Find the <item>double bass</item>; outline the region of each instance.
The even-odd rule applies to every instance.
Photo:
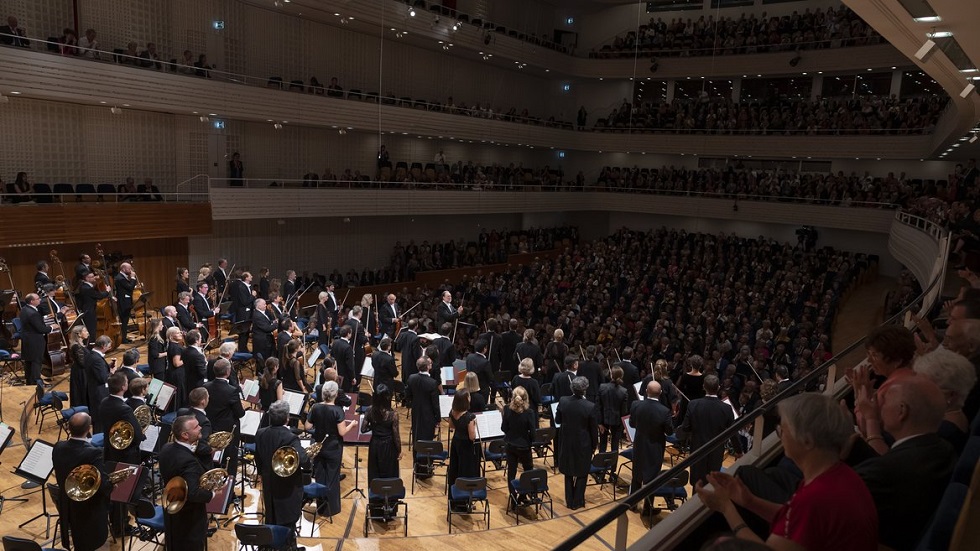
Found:
[[[112,341],[114,347],[120,346],[122,337],[121,332],[121,324],[118,313],[118,307],[114,298],[115,293],[112,282],[103,248],[100,243],[96,245],[96,253],[100,258],[101,271],[93,262],[94,271],[103,279],[104,291],[110,293],[109,297],[100,300],[97,305],[97,334],[109,336]]]

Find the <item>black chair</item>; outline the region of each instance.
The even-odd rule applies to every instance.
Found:
[[[329,486],[312,481],[312,482],[303,486],[303,508],[311,503],[314,505],[313,510],[313,519],[311,524],[310,537],[314,537],[314,531],[317,527],[317,518],[320,513],[318,502],[322,502],[328,498]],[[331,525],[333,522],[333,510],[326,515]],[[322,506],[330,510],[326,503]]]
[[[449,468],[447,463],[449,454],[444,448],[442,443],[438,441],[430,441],[420,440],[415,443],[414,454],[415,452],[415,465],[413,469],[412,488],[412,495],[414,493],[416,482],[420,476],[426,477],[439,476],[447,477],[447,473],[436,473],[434,469],[442,467]]]
[[[486,477],[487,468],[486,464],[489,462],[494,465],[494,470],[503,470],[505,466],[506,452],[506,445],[505,441],[501,439],[487,441],[483,450],[482,472]]]
[[[282,77],[277,76],[273,76],[268,78],[267,83],[267,87],[280,90],[283,90],[283,81]]]
[[[251,550],[260,551],[286,548],[294,538],[295,534],[289,527],[263,524],[235,524],[235,531],[236,537],[239,541],[239,551],[247,548]]]
[[[549,454],[554,460],[554,449],[553,444],[556,433],[555,427],[543,427],[535,430],[534,440],[532,443],[532,450],[537,457],[542,458],[546,467]],[[553,460],[551,468],[553,473],[557,469]]]
[[[96,191],[98,195],[96,199],[100,202],[104,200],[106,195],[109,195],[114,201],[116,199],[117,191],[116,187],[111,184],[104,183],[102,184],[97,184]]]
[[[36,542],[32,540],[10,536],[3,536],[2,540],[4,551],[58,551],[57,548],[43,548]]]
[[[522,473],[519,479],[509,481],[510,491],[506,511],[508,515],[512,510],[518,525],[520,517],[518,509],[522,507],[534,507],[536,516],[540,515],[540,508],[546,503],[551,513],[551,518],[554,518],[553,501],[549,493],[547,469],[533,469]]]
[[[134,538],[130,538],[130,544],[129,548],[131,551],[136,539],[143,542],[152,542],[157,546],[163,546],[158,537],[165,533],[164,518],[164,514],[162,506],[157,506],[151,501],[147,499],[141,498],[133,507],[133,513],[136,520],[136,526],[137,532]]]
[[[512,378],[513,380],[512,372],[505,370],[501,370],[494,375],[493,389],[503,397],[505,402],[509,403],[512,389],[511,384]]]
[[[35,203],[53,203],[54,201],[51,188],[47,183],[35,183],[33,186],[33,190],[35,194]]]
[[[666,503],[667,508],[672,511],[677,508],[677,501],[683,504],[686,500],[688,496],[685,486],[689,483],[689,472],[685,470],[681,472],[651,494],[651,498],[658,497],[662,498]]]
[[[58,391],[45,392],[43,383],[39,378],[36,382],[36,398],[34,406],[35,422],[40,424],[38,430],[42,432],[44,420],[50,417],[57,419],[61,414],[61,408],[56,406],[54,402],[56,398],[66,401],[67,397],[65,393]]]
[[[74,189],[72,185],[68,183],[56,183],[53,187],[54,192],[58,197],[58,202],[64,202],[66,196],[74,194]]]
[[[618,452],[614,451],[599,453],[593,456],[589,473],[594,482],[586,485],[597,485],[601,487],[607,483],[611,483],[613,488],[613,500],[616,500],[616,484],[614,478],[619,456]]]
[[[634,452],[634,448],[630,447],[619,452],[620,457],[623,457],[623,461],[619,466],[616,473],[617,484],[622,480],[621,474],[624,469],[628,469],[632,475],[633,471],[632,464]]]
[[[398,518],[404,519],[404,536],[407,537],[408,531],[408,504],[404,500],[406,495],[403,481],[399,478],[376,478],[369,483],[368,496],[368,503],[365,508],[364,537],[368,536],[370,522],[374,520],[381,521],[386,523]],[[398,514],[400,507],[404,507],[402,516]]]
[[[447,517],[449,533],[452,534],[452,515],[481,515],[485,517],[488,531],[490,527],[490,510],[487,495],[487,483],[486,478],[482,477],[471,478],[467,477],[458,477],[449,490],[449,498],[447,504]],[[475,506],[480,502],[483,506],[483,511],[478,511]]]
[[[305,91],[305,82],[302,80],[291,80],[289,86],[289,91],[297,91],[301,93]]]
[[[75,188],[76,198],[76,202],[80,202],[88,200],[94,196],[95,198],[96,190],[93,184],[87,183],[79,183]]]

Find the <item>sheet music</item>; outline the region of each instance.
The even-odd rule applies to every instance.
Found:
[[[300,439],[300,444],[303,449],[305,449],[309,447],[312,443],[312,439]]]
[[[439,395],[440,418],[448,418],[450,415],[452,405],[453,397],[452,395]]]
[[[149,453],[154,453],[161,429],[159,425],[148,425],[144,431],[145,439],[141,442],[139,447],[141,451]]]
[[[360,414],[358,424],[358,429],[352,429],[351,432],[359,432],[360,427],[368,426],[365,423],[365,414]],[[369,440],[372,435],[373,431],[370,430],[360,433],[364,439]]]
[[[371,357],[366,357],[363,364],[361,369],[360,374],[365,377],[374,377],[374,370],[372,361]]]
[[[454,366],[445,366],[440,369],[441,373],[441,381],[444,383],[450,383],[454,385],[456,384]]]
[[[242,385],[242,392],[244,399],[255,398],[259,391],[260,385],[258,379],[250,379],[245,381]]]
[[[177,388],[167,383],[163,383],[156,396],[155,405],[159,411],[167,411]]]
[[[53,445],[44,441],[36,440],[29,450],[19,466],[17,470],[34,478],[41,481],[47,480],[53,470]]]
[[[558,402],[552,402],[550,405],[552,414],[552,418],[554,421],[555,419],[554,424],[556,428],[560,428],[561,424],[556,421],[557,417],[557,414]]]
[[[309,368],[313,368],[316,362],[322,354],[322,349],[316,347],[312,353],[308,356],[307,363]],[[317,384],[319,384],[319,374],[318,377]]]
[[[240,425],[240,432],[244,435],[254,436],[259,428],[259,426],[262,416],[262,412],[254,410],[246,410],[244,417],[242,417]]]
[[[640,392],[640,389],[642,382],[641,380],[640,382],[638,382],[633,385],[636,390],[639,400],[644,400],[645,398],[644,393]]]
[[[0,451],[2,451],[6,446],[8,444],[14,433],[14,429],[8,425],[4,423],[0,422]]]
[[[621,421],[625,429],[625,432],[629,441],[629,442],[633,443],[635,439],[636,429],[629,425],[630,415],[621,417]]]
[[[149,380],[147,391],[147,395],[152,399],[148,401],[148,405],[155,406],[157,401],[158,395],[164,383],[165,382],[161,379],[154,378]]]
[[[503,437],[504,433],[501,427],[502,423],[502,416],[500,411],[492,410],[476,414],[477,432],[477,439],[482,440]]]
[[[300,415],[307,398],[305,394],[289,390],[284,390],[283,398],[289,405],[289,411],[291,415]]]

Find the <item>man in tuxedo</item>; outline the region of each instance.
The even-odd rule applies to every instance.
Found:
[[[84,280],[87,273],[92,272],[91,257],[87,254],[82,254],[79,258],[79,262],[74,269],[76,286]]]
[[[439,382],[429,374],[431,364],[428,358],[423,356],[417,362],[417,372],[409,377],[406,387],[406,400],[411,406],[411,437],[413,442],[424,440],[434,440],[436,430],[441,420],[439,404]]]
[[[112,340],[107,336],[103,335],[98,337],[92,350],[87,356],[87,364],[85,368],[85,378],[89,405],[95,432],[103,432],[103,422],[101,414],[101,405],[104,399],[108,396],[107,383],[109,376],[116,371],[114,359],[111,365],[105,360],[105,353],[112,348]]]
[[[437,308],[436,317],[436,326],[440,327],[447,323],[454,324],[463,311],[463,306],[455,307],[452,304],[452,295],[450,291],[446,290],[442,292],[442,300]]]
[[[290,534],[301,517],[303,497],[303,470],[309,470],[310,461],[300,443],[299,437],[292,432],[286,425],[289,415],[289,404],[282,399],[271,404],[268,412],[269,426],[259,429],[255,437],[256,449],[255,456],[257,469],[262,480],[265,517],[264,523],[290,527]],[[272,459],[276,450],[285,446],[292,447],[298,453],[300,467],[290,477],[281,477],[275,474],[272,468]]]
[[[467,372],[471,372],[476,374],[480,385],[480,391],[483,395],[485,399],[489,400],[494,381],[489,359],[487,357],[488,343],[481,339],[476,341],[474,347],[475,351],[467,356],[466,361],[466,366]]]
[[[720,387],[720,381],[716,375],[705,375],[703,385],[706,395],[690,402],[681,426],[677,430],[678,440],[690,440],[690,448],[693,452],[715,437],[734,423],[734,412],[731,406],[721,401],[717,395]],[[692,483],[706,480],[707,474],[721,469],[725,451],[724,446],[720,446],[692,465],[690,470]],[[741,444],[736,433],[731,440],[732,447],[740,454]]]
[[[295,270],[286,270],[286,280],[282,283],[281,292],[284,302],[285,313],[291,317],[295,316],[296,306],[296,302],[298,298],[296,279],[296,274]]]
[[[516,347],[521,341],[521,336],[517,331],[519,327],[519,322],[515,319],[510,319],[509,323],[508,330],[501,335],[501,346],[500,350],[501,364],[501,369],[516,375],[519,362],[516,355]]]
[[[208,391],[205,387],[200,387],[190,391],[187,401],[187,405],[176,412],[178,416],[190,415],[195,417],[200,427],[200,436],[201,440],[198,446],[208,446],[207,442],[209,438],[215,431],[211,421],[207,414],[207,409],[210,402],[210,396]]]
[[[41,303],[37,310],[44,316],[54,315],[60,323],[66,321],[64,313],[67,309],[65,304],[58,303],[55,297],[57,287],[53,283],[49,283],[42,286],[41,291]]]
[[[216,378],[214,368],[217,362],[224,358],[228,362],[231,367],[231,371],[228,377],[229,382],[237,391],[241,392],[241,387],[238,374],[232,361],[232,358],[237,350],[237,345],[233,342],[223,342],[218,349],[218,356],[208,360],[207,367],[207,378],[209,381]]]
[[[228,447],[226,448],[227,468],[229,474],[233,477],[237,474],[238,455],[237,451],[240,431],[240,420],[245,414],[241,401],[239,391],[230,383],[231,365],[228,360],[221,358],[214,364],[215,379],[205,384],[204,388],[208,391],[209,399],[206,409],[207,416],[211,421],[214,431],[226,431],[231,432],[235,435]]]
[[[133,307],[133,295],[137,282],[137,277],[130,263],[124,262],[119,266],[119,271],[114,278],[114,284],[115,296],[118,307],[118,311],[121,328],[121,344],[127,344],[131,343],[128,337],[129,331],[129,323]]]
[[[129,381],[128,392],[129,396],[126,400],[126,404],[135,412],[138,407],[147,405],[146,400],[148,389],[148,383],[146,378],[140,377]]]
[[[339,334],[339,338],[334,340],[331,346],[331,355],[336,362],[338,374],[343,378],[341,388],[345,393],[353,391],[354,385],[354,380],[356,376],[354,360],[354,352],[350,344],[351,334],[351,328],[346,325],[340,328]]]
[[[555,417],[555,423],[560,426],[556,440],[556,450],[558,469],[565,477],[565,501],[568,508],[574,510],[585,507],[585,491],[593,453],[598,445],[598,423],[595,413],[595,404],[585,399],[585,392],[589,382],[583,377],[575,377],[572,382],[573,395],[562,397],[559,401]]]
[[[41,260],[36,263],[35,285],[36,290],[40,293],[45,285],[52,284],[54,283],[50,278],[47,272],[49,268],[48,262]]]
[[[488,351],[487,356],[490,363],[491,371],[495,374],[501,370],[501,348],[502,344],[500,334],[497,332],[498,328],[498,322],[494,317],[485,322],[486,332],[479,335],[478,340],[485,340],[488,344]]]
[[[634,402],[631,407],[629,425],[636,429],[633,445],[634,452],[633,463],[633,479],[631,485],[631,492],[636,492],[642,485],[651,481],[661,472],[666,446],[666,436],[673,433],[672,411],[660,402],[661,386],[657,381],[650,381],[644,390],[646,399]],[[649,511],[650,502],[645,502],[644,511]]]
[[[10,15],[7,19],[7,25],[0,26],[0,43],[4,44],[28,48],[30,47],[30,41],[26,37],[26,31],[20,27],[17,18]]]
[[[278,291],[271,291],[268,296],[267,305],[268,303],[268,311],[271,319],[277,323],[288,317],[283,305],[283,299]]]
[[[79,551],[94,551],[103,547],[108,539],[108,525],[106,521],[109,514],[110,498],[113,488],[103,457],[103,450],[90,444],[92,421],[88,413],[78,412],[71,417],[68,424],[69,439],[55,443],[52,456],[57,485],[64,490],[68,475],[75,468],[82,465],[93,465],[101,474],[101,483],[95,495],[87,501],[77,502],[70,499],[65,491],[59,492],[58,510],[60,514],[59,521],[62,532],[62,547]]]
[[[184,415],[176,418],[173,425],[174,441],[166,444],[159,454],[160,476],[164,485],[177,476],[183,477],[187,484],[186,503],[180,511],[174,514],[164,513],[166,551],[203,551],[206,545],[208,522],[206,507],[213,497],[213,493],[200,487],[199,482],[200,476],[211,467],[210,457],[202,453],[202,447],[198,445],[201,438],[201,428],[195,416]]]
[[[212,305],[207,297],[209,290],[209,284],[205,281],[201,281],[197,283],[195,291],[192,298],[192,303],[200,325],[199,329],[202,335],[202,341],[206,343],[211,337],[208,330],[208,320],[218,314],[219,310],[218,305]]]
[[[176,317],[177,313],[175,306],[169,305],[162,308],[162,315],[163,317],[162,322],[164,335],[169,328],[174,327],[180,328],[180,324],[178,322]]]
[[[395,350],[401,353],[401,359],[402,381],[406,384],[411,375],[417,372],[416,364],[422,353],[421,348],[418,343],[419,339],[417,332],[418,320],[412,317],[407,323],[406,327],[398,336],[395,341],[394,346]]]
[[[398,370],[396,366],[394,357],[391,353],[391,339],[387,337],[383,337],[379,344],[379,350],[374,353],[371,358],[372,366],[374,370],[373,389],[377,392],[378,385],[385,384],[388,388],[392,388],[392,384],[398,374]]]
[[[26,303],[21,309],[19,318],[22,325],[21,334],[22,347],[21,352],[22,360],[25,366],[25,379],[28,384],[32,384],[41,379],[41,367],[46,349],[47,336],[51,331],[51,327],[46,324],[42,315],[38,309],[41,302],[40,297],[33,292],[25,296]]]
[[[272,333],[276,326],[272,319],[269,316],[266,309],[267,304],[264,299],[258,298],[255,302],[255,308],[251,316],[252,348],[253,354],[259,356],[263,359],[275,356],[275,345]]]
[[[137,370],[136,365],[140,357],[139,350],[135,347],[126,351],[123,355],[123,367],[116,372],[124,374],[127,380],[126,386],[126,390],[124,394],[124,398],[129,398],[130,396],[128,389],[130,383],[137,378],[142,378],[142,374]]]
[[[182,292],[178,294],[178,301],[175,307],[176,317],[179,328],[185,333],[191,330],[196,329],[200,330],[201,323],[195,322],[190,310],[191,297],[191,293],[187,292]]]
[[[91,272],[85,272],[81,277],[81,281],[78,287],[78,291],[76,297],[76,304],[80,314],[83,318],[83,322],[89,333],[91,339],[97,334],[97,314],[96,310],[98,302],[102,299],[110,297],[110,293],[98,290],[95,286],[96,280],[95,274]]]
[[[450,339],[450,334],[452,330],[452,325],[448,323],[443,323],[439,330],[439,336],[431,343],[436,346],[438,350],[438,357],[437,359],[438,365],[434,365],[438,374],[440,368],[453,365],[457,358],[455,347]]]
[[[355,306],[351,309],[350,316],[344,324],[351,329],[351,339],[354,358],[354,363],[355,373],[359,375],[360,370],[364,363],[366,356],[366,352],[364,347],[368,342],[368,336],[361,320],[363,313],[361,306]]]
[[[219,295],[223,293],[228,280],[227,265],[227,259],[222,258],[217,261],[217,267],[213,274],[216,290]]]
[[[185,336],[185,347],[181,356],[183,361],[183,367],[186,380],[186,392],[189,392],[196,388],[203,386],[207,375],[207,362],[200,344],[200,332],[195,329],[188,332]]]
[[[132,410],[126,402],[125,393],[128,389],[128,380],[125,374],[120,371],[116,371],[108,379],[108,388],[109,396],[103,399],[99,409],[104,429],[104,460],[112,462],[120,462],[128,464],[140,464],[140,444],[145,438],[141,427]],[[111,428],[120,421],[128,424],[134,436],[128,446],[120,450],[111,445]],[[110,523],[112,532],[115,536],[121,534],[128,518],[125,503],[113,503],[111,507]]]
[[[243,272],[240,279],[227,283],[232,286],[227,293],[232,303],[231,307],[234,314],[234,324],[239,336],[239,351],[248,352],[248,340],[252,318],[252,310],[254,306],[256,293],[251,290],[252,275],[248,272]]]
[[[585,350],[585,357],[580,359],[577,375],[585,377],[589,380],[589,386],[586,392],[586,398],[591,401],[596,402],[598,398],[598,390],[602,382],[602,377],[600,365],[595,359],[596,353],[596,347],[590,344]]]
[[[393,340],[395,337],[395,326],[398,320],[399,314],[399,310],[396,301],[396,295],[391,293],[386,296],[386,302],[380,305],[378,313],[380,325],[379,332],[383,335],[387,336]]]

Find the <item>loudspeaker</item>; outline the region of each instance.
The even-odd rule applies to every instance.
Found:
[[[967,85],[960,94],[960,97],[965,99],[966,98],[976,89],[975,85],[971,83],[972,84],[967,84]]]
[[[920,49],[916,52],[915,57],[920,61],[926,61],[928,57],[930,57],[935,48],[936,44],[933,40],[927,40]]]

